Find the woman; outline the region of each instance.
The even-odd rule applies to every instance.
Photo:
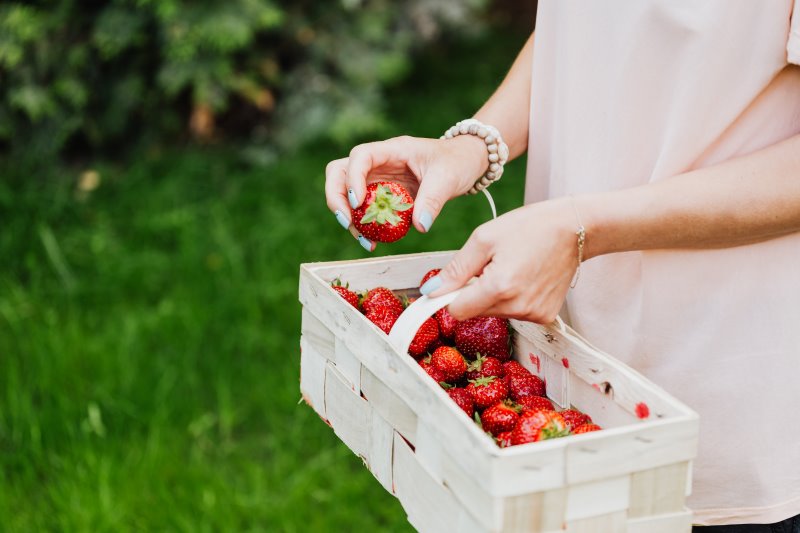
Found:
[[[505,80],[474,118],[499,130],[513,158],[528,150],[526,205],[478,227],[442,273],[422,288],[434,297],[464,285],[472,276],[479,276],[448,308],[457,319],[490,314],[548,323],[566,302],[571,324],[600,348],[613,354],[697,410],[701,417],[700,443],[690,504],[698,525],[726,526],[719,531],[800,531],[800,388],[796,384],[800,363],[800,66],[800,0],[736,1],[614,0],[591,2],[539,1],[536,31],[518,56]],[[326,200],[342,225],[350,227],[349,207],[363,202],[366,182],[389,176],[410,186],[416,194],[414,227],[426,233],[446,201],[467,192],[488,169],[486,139],[468,133],[443,140],[404,137],[354,147],[349,157],[331,162],[327,167]],[[375,245],[361,237],[362,245],[371,250]]]

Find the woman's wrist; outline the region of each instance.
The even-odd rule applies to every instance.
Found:
[[[459,159],[464,162],[466,171],[465,175],[461,176],[463,192],[470,188],[488,169],[489,165],[487,147],[485,143],[481,138],[471,135],[459,135],[459,136],[442,141],[455,148],[459,155]]]
[[[582,260],[584,261],[610,252],[606,243],[607,232],[603,229],[607,218],[603,195],[596,194],[573,196],[572,201],[576,213],[575,217],[580,217],[580,222],[575,221],[575,227],[577,232],[579,223],[584,229],[585,238],[582,253]]]
[[[440,139],[452,139],[460,136],[469,135],[480,139],[485,143],[488,166],[487,171],[480,176],[468,190],[468,194],[476,194],[501,178],[504,171],[504,166],[509,157],[509,149],[498,129],[492,125],[484,123],[474,118],[469,118],[458,122],[446,130]]]
[[[575,196],[575,206],[579,213],[586,232],[586,238],[583,256],[584,261],[601,255],[657,247],[648,240],[647,233],[651,231],[652,219],[659,212],[658,201],[647,188],[637,187],[636,188]]]

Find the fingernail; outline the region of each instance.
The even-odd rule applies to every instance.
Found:
[[[338,209],[335,213],[335,217],[338,222],[344,229],[348,229],[350,225],[350,222],[348,218],[339,210]]]
[[[442,280],[440,276],[434,276],[428,280],[421,286],[419,290],[422,295],[426,295],[436,290],[442,286]]]
[[[348,199],[352,209],[356,209],[358,206],[358,201],[356,196],[352,188],[349,188],[348,191],[347,196],[348,194]]]
[[[419,217],[419,222],[423,227],[426,233],[429,231],[432,225],[433,221],[431,214],[427,211],[423,211]]]
[[[361,245],[366,251],[371,252],[373,251],[373,246],[371,242],[362,235],[358,235],[358,240]]]

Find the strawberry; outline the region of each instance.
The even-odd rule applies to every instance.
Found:
[[[516,403],[522,408],[523,412],[528,411],[543,410],[554,411],[555,409],[552,403],[548,398],[541,396],[529,396],[520,398]]]
[[[481,416],[481,424],[483,429],[495,436],[503,432],[512,430],[515,426],[519,418],[519,415],[515,407],[509,401],[504,401],[495,404],[484,410]]]
[[[467,365],[462,355],[455,348],[447,346],[442,346],[433,351],[431,358],[431,364],[438,369],[448,382],[454,382],[458,380],[463,376],[467,369]]]
[[[355,308],[360,310],[359,303],[359,298],[357,293],[349,289],[349,284],[343,285],[340,278],[335,278],[331,284],[332,288],[343,298]]]
[[[464,356],[470,359],[475,358],[478,353],[488,356],[496,357],[501,360],[508,360],[510,356],[509,343],[510,338],[507,320],[494,317],[476,317],[459,323],[455,330],[455,345]]]
[[[365,314],[366,318],[380,328],[384,333],[388,334],[400,315],[400,312],[390,307],[375,307]]]
[[[446,390],[447,393],[464,412],[472,419],[474,412],[474,402],[471,394],[463,387],[454,387]]]
[[[436,319],[439,326],[441,335],[446,341],[450,341],[452,343],[455,333],[455,329],[458,321],[450,315],[450,314],[445,307],[435,312],[434,317]],[[432,277],[437,276],[442,269],[432,269],[424,275],[420,282],[420,287]]]
[[[569,429],[572,430],[584,424],[590,424],[592,421],[590,417],[584,413],[574,409],[566,409],[559,412],[565,420]]]
[[[511,435],[512,431],[506,431],[498,434],[495,439],[499,447],[506,448],[511,446]]]
[[[369,290],[361,299],[361,308],[365,314],[370,312],[373,308],[380,307],[389,307],[395,309],[399,315],[404,309],[402,302],[392,291],[385,287],[379,287]]]
[[[512,431],[511,438],[512,445],[516,445],[539,441],[568,435],[568,431],[566,423],[561,415],[554,411],[537,410],[524,412],[520,417],[518,422]]]
[[[431,357],[430,356],[423,358],[419,359],[419,364],[423,369],[432,379],[438,383],[441,383],[445,381],[443,376],[440,371],[431,364]]]
[[[431,269],[424,275],[420,282],[420,287],[426,283],[429,279],[437,275],[438,275],[441,270],[442,269]]]
[[[459,323],[449,312],[446,307],[435,312],[434,317],[437,321],[440,327],[440,331],[443,337],[448,341],[453,342],[456,328]]]
[[[507,387],[503,379],[491,376],[469,381],[466,388],[471,394],[474,400],[476,409],[484,409],[501,401],[507,397],[508,393]]]
[[[503,377],[504,373],[502,364],[499,359],[492,357],[485,357],[479,354],[474,361],[470,362],[467,368],[467,379],[472,380],[487,376]]]
[[[411,356],[417,358],[427,353],[430,345],[439,339],[439,333],[438,326],[435,320],[430,316],[422,325],[418,330],[409,347],[408,351]]]
[[[579,426],[572,431],[572,434],[581,434],[596,431],[603,429],[599,425],[592,423],[587,423]]]
[[[440,336],[430,344],[428,348],[428,353],[432,353],[437,349],[440,347],[445,346],[447,345],[445,341]]]
[[[519,373],[510,375],[505,378],[512,398],[516,401],[524,397],[531,396],[545,396],[545,386],[543,380],[537,376],[529,373],[525,374]]]
[[[522,364],[515,360],[509,360],[502,363],[504,375],[509,376],[515,374],[532,374]]]
[[[367,186],[366,197],[362,205],[352,211],[351,218],[356,229],[366,238],[374,241],[387,243],[394,242],[404,237],[410,228],[413,209],[413,199],[406,189],[397,183],[389,182],[374,182]]]

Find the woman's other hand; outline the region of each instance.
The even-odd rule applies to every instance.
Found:
[[[421,289],[423,293],[438,296],[466,285],[462,293],[449,307],[449,312],[459,320],[481,315],[513,318],[541,323],[552,323],[560,310],[578,265],[577,224],[570,198],[561,198],[519,208],[476,228],[463,247],[437,277],[430,279]],[[467,281],[477,276],[475,282],[467,285]]]

